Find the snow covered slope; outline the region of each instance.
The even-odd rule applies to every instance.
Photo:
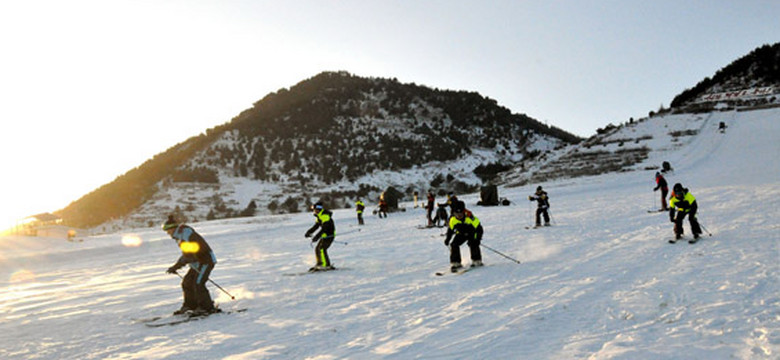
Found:
[[[416,229],[424,220],[423,210],[408,208],[385,219],[368,216],[365,227],[357,227],[353,210],[336,210],[335,219],[339,235],[330,252],[334,264],[345,270],[301,276],[283,276],[307,269],[313,261],[313,251],[302,234],[314,221],[309,213],[197,223],[193,226],[210,242],[220,260],[211,278],[236,297],[235,301],[212,285],[212,294],[223,309],[249,308],[245,311],[169,327],[149,328],[133,320],[172,312],[180,305],[179,278],[163,273],[179,255],[174,243],[158,228],[86,238],[80,243],[31,238],[3,238],[0,242],[0,358],[7,359],[580,359],[777,359],[780,355],[780,162],[780,109],[671,116],[635,125],[634,131],[655,133],[654,138],[640,141],[653,149],[635,171],[541,183],[550,194],[554,227],[528,231],[534,204],[525,200],[538,183],[500,190],[500,196],[511,199],[513,206],[476,208],[477,194],[462,197],[485,225],[484,244],[522,262],[518,265],[483,247],[485,267],[460,275],[434,276],[449,264],[440,229]],[[700,203],[700,220],[710,234],[697,244],[665,242],[673,232],[667,214],[646,212],[659,206],[653,187],[654,168],[662,161],[670,161],[675,169],[668,179],[688,186]],[[669,140],[663,133],[696,128],[698,134]],[[715,131],[720,120],[729,123],[725,135]]]

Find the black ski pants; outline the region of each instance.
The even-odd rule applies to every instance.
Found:
[[[481,260],[481,256],[480,241],[473,237],[473,233],[469,238],[460,234],[456,234],[450,244],[450,263],[461,263],[461,257],[460,246],[466,242],[468,246],[470,251],[470,256],[472,261]]]
[[[543,215],[545,223],[545,224],[549,224],[550,220],[549,214],[547,208],[545,207],[538,207],[536,211],[535,222],[537,226],[541,225],[541,218],[539,218]]]
[[[689,212],[679,211],[676,214],[674,222],[675,226],[674,231],[675,235],[681,235],[684,233],[683,228],[683,221],[687,214],[691,229],[693,235],[701,235],[702,231],[698,222],[696,218],[696,209],[694,209]]]
[[[215,264],[209,264],[191,263],[189,270],[183,279],[181,284],[183,291],[183,295],[184,301],[183,306],[192,309],[213,310],[214,306],[209,291],[206,287],[206,283]]]
[[[327,250],[335,239],[335,235],[332,236],[322,237],[321,236],[315,248],[315,257],[317,260],[317,264],[324,267],[331,266],[331,262],[328,255]]]

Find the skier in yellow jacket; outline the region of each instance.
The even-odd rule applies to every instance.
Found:
[[[675,240],[681,239],[683,232],[683,221],[686,215],[689,221],[694,239],[698,239],[702,232],[696,216],[698,205],[694,196],[678,182],[673,187],[673,192],[669,202],[669,211],[670,221],[675,223],[674,231],[675,235]]]
[[[317,242],[315,249],[315,255],[317,262],[315,266],[309,269],[309,271],[321,271],[334,270],[328,255],[327,250],[333,242],[335,238],[335,226],[332,217],[331,211],[325,209],[321,202],[316,202],[311,208],[316,219],[315,224],[305,233],[305,237],[311,237],[313,233],[319,229],[319,232],[312,238],[312,242]]]
[[[460,245],[466,242],[469,247],[472,262],[471,267],[483,266],[480,248],[480,244],[483,233],[483,229],[478,218],[475,217],[470,211],[465,209],[465,204],[461,201],[455,201],[452,204],[452,215],[449,221],[449,226],[444,244],[450,248],[451,272],[457,272],[463,267],[461,263]]]

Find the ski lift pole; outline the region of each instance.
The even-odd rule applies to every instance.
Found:
[[[480,247],[481,246],[497,254],[514,262],[518,264],[522,264],[521,263],[520,261],[502,253],[484,244],[480,243]]]

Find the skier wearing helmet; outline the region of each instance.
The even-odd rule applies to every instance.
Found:
[[[544,218],[544,226],[550,226],[550,219],[548,211],[549,205],[550,207],[549,200],[547,193],[542,189],[542,186],[538,186],[535,193],[535,196],[528,196],[529,201],[537,201],[538,205],[536,212],[535,221],[535,226],[537,227],[541,226],[541,216],[545,217]]]
[[[655,172],[655,179],[657,186],[652,190],[655,191],[661,190],[661,203],[662,207],[661,211],[667,211],[667,206],[666,197],[668,193],[668,186],[667,182],[663,176],[660,172]]]
[[[322,202],[318,202],[310,207],[316,220],[314,225],[304,234],[306,238],[311,237],[313,233],[319,229],[319,232],[312,238],[312,242],[317,242],[315,250],[316,265],[308,270],[311,271],[321,271],[334,270],[328,255],[327,250],[333,242],[335,238],[335,226],[332,217],[332,212],[324,208]]]
[[[696,217],[698,206],[695,197],[685,188],[678,182],[673,187],[673,192],[669,202],[669,211],[670,221],[675,224],[674,230],[675,236],[675,240],[681,239],[683,232],[683,221],[686,215],[688,217],[694,239],[697,240],[702,232]]]
[[[180,309],[173,314],[182,314],[186,313],[203,314],[218,312],[213,303],[206,285],[210,275],[217,261],[213,251],[205,240],[190,226],[178,223],[171,214],[161,228],[174,239],[181,250],[182,254],[174,265],[167,269],[167,273],[177,274],[178,269],[186,265],[190,267],[187,273],[182,279],[183,303]]]
[[[469,246],[472,263],[471,267],[483,266],[480,248],[480,244],[483,233],[483,229],[478,218],[475,217],[470,211],[465,209],[465,204],[461,201],[455,201],[452,205],[452,214],[449,221],[449,225],[444,244],[450,248],[450,254],[451,272],[457,272],[463,268],[461,261],[460,247],[464,242]]]

